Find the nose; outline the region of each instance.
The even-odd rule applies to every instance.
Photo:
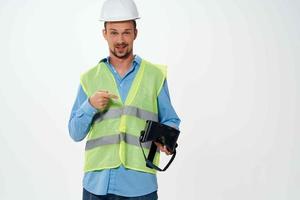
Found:
[[[124,43],[124,38],[122,34],[119,34],[117,39],[117,43],[120,44]]]

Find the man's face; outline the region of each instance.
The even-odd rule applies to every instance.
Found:
[[[137,31],[134,26],[132,21],[124,21],[120,22],[107,22],[106,25],[106,29],[103,30],[103,35],[106,40],[108,43],[110,51],[113,55],[119,58],[126,58],[132,54],[133,48],[133,42],[135,39],[137,35]]]

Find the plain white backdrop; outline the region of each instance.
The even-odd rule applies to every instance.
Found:
[[[139,32],[135,45],[134,53],[155,63],[167,64],[169,87],[173,105],[182,120],[178,156],[167,172],[158,174],[159,188],[159,199],[252,200],[300,200],[300,105],[300,54],[300,2],[293,0],[225,0],[163,0],[135,0],[142,18],[137,21]],[[5,200],[25,199],[40,200],[51,200],[55,199],[76,200],[81,199],[82,188],[84,141],[80,143],[73,142],[69,135],[67,126],[71,109],[76,96],[80,73],[95,65],[102,58],[108,55],[107,45],[101,34],[103,24],[97,21],[103,1],[99,0],[51,0],[0,0],[0,7],[0,192],[0,199]]]

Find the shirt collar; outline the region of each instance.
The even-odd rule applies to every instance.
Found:
[[[140,65],[142,60],[140,56],[136,55],[134,55],[133,66]],[[108,57],[104,58],[101,60],[100,61],[100,62],[104,62],[110,65],[109,59],[109,55]]]

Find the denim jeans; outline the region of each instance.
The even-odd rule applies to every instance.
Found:
[[[83,188],[83,200],[156,200],[158,199],[157,192],[157,191],[151,193],[146,195],[135,197],[125,197],[112,194],[102,195],[96,195],[89,192]]]

